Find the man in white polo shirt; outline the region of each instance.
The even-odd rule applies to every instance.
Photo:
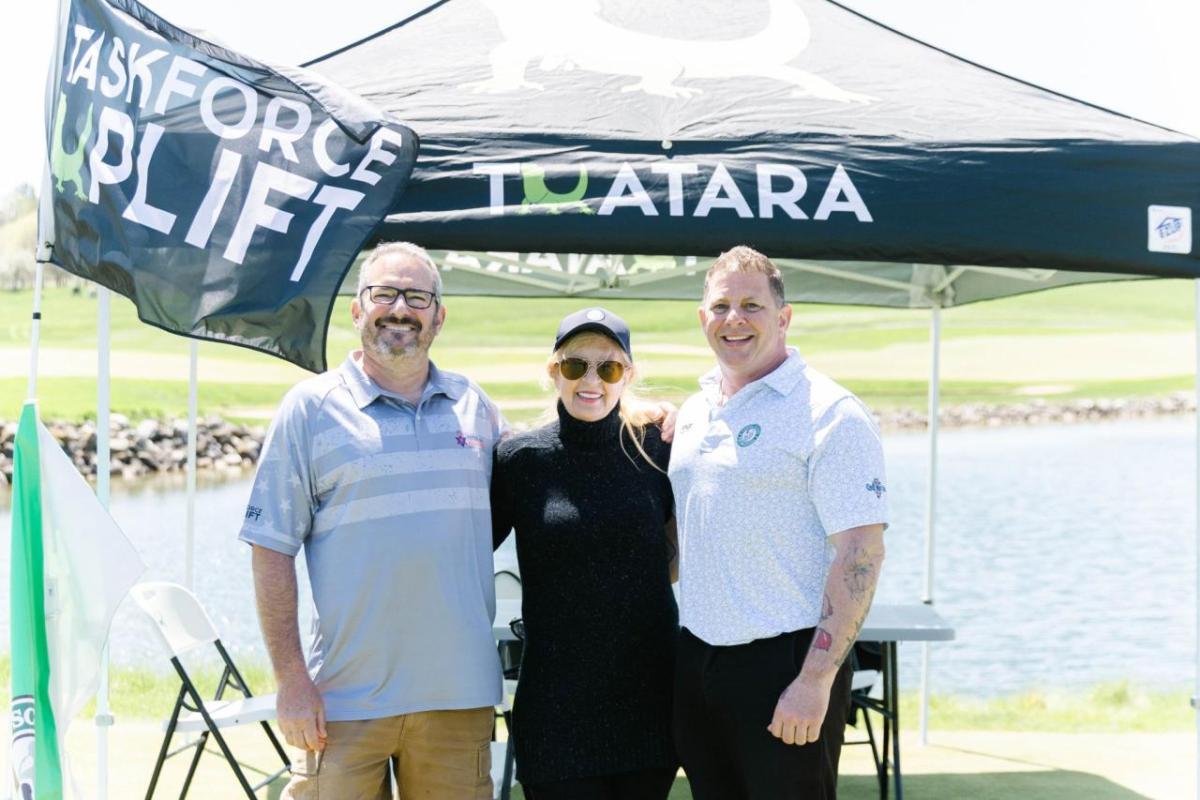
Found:
[[[869,608],[884,555],[883,533],[887,520],[887,498],[880,436],[870,413],[853,394],[810,367],[785,341],[791,317],[779,269],[762,253],[739,246],[719,257],[707,274],[699,318],[719,366],[701,379],[701,390],[680,409],[669,472],[675,494],[680,554],[680,641],[677,656],[674,729],[677,748],[696,800],[807,800],[836,797],[837,770],[849,696],[849,654]]]

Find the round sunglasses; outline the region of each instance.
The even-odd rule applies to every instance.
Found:
[[[623,377],[626,367],[621,361],[609,360],[598,362],[592,362],[581,358],[570,357],[561,359],[558,363],[560,373],[564,379],[572,381],[582,379],[594,367],[598,377],[605,383],[614,384],[619,382]]]

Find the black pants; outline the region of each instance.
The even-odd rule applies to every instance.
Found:
[[[527,800],[666,800],[678,770],[671,769],[650,769],[589,778],[584,778],[529,785],[521,784]]]
[[[673,727],[676,746],[695,800],[833,800],[836,796],[837,771],[849,700],[851,670],[848,663],[842,666],[832,686],[830,702],[818,741],[805,745],[787,745],[767,731],[780,695],[797,676],[810,646],[813,628],[734,646],[711,646],[684,629],[680,633],[677,655]]]

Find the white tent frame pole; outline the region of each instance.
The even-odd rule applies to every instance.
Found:
[[[35,258],[35,269],[30,351],[30,368],[28,386],[28,400],[36,400],[39,360],[41,307],[44,278],[44,265],[51,257],[55,237],[53,221],[53,189],[51,163],[51,142],[47,136],[42,172],[42,185],[38,200]],[[47,73],[44,94],[45,131],[50,131],[58,88],[61,79],[62,55],[65,46],[67,23],[71,4],[65,0],[57,0],[56,25],[54,35],[54,57]]]
[[[98,370],[97,383],[97,416],[96,493],[101,506],[107,510],[110,506],[111,451],[110,444],[111,409],[110,324],[111,293],[106,287],[100,287],[97,292],[98,306],[97,333]],[[109,702],[109,652],[107,640],[101,654],[100,679],[96,697],[95,723],[97,730],[97,800],[108,800],[108,729],[113,723]]]
[[[495,281],[548,290],[565,297],[586,296],[593,292],[646,286],[690,276],[706,269],[703,265],[685,262],[682,257],[676,257],[676,265],[656,270],[617,275],[609,271],[597,272],[598,278],[574,272],[556,270],[540,264],[531,264],[521,258],[539,254],[463,251],[442,251],[439,262],[445,269],[483,275]],[[853,267],[841,268],[811,261],[784,259],[778,265],[785,273],[814,274],[844,280],[850,283],[908,292],[914,288],[909,281],[882,277],[855,271]],[[1011,280],[1040,284],[1049,284],[1061,272],[1053,269],[957,265],[946,269],[946,275],[938,285],[927,288],[927,293],[922,295],[922,308],[930,295],[939,296],[965,273],[995,274],[1001,273]],[[495,271],[487,269],[492,263],[520,269],[519,272]],[[553,254],[562,258],[572,254]],[[1107,281],[1118,276],[1104,276]]]
[[[1193,282],[1195,287],[1195,348],[1196,370],[1195,389],[1197,408],[1194,416],[1196,425],[1195,438],[1196,451],[1194,488],[1196,507],[1194,544],[1196,548],[1196,642],[1197,648],[1194,691],[1192,701],[1196,730],[1196,775],[1197,797],[1200,798],[1200,710],[1196,707],[1200,696],[1200,279]]]
[[[38,260],[35,265],[33,297],[31,321],[30,360],[27,393],[27,399],[31,401],[37,400],[37,380],[39,361],[41,309],[44,273],[44,264]]]
[[[606,289],[607,283],[599,279],[555,270],[539,265],[529,264],[518,257],[514,258],[498,253],[489,253],[479,257],[479,265],[472,264],[469,257],[464,257],[456,251],[448,251],[442,260],[442,266],[457,270],[485,275],[502,281],[527,285],[560,292],[567,296]],[[522,270],[516,273],[488,270],[484,264],[484,256],[488,263],[497,263]]]
[[[925,564],[923,604],[933,605],[934,567],[934,550],[936,526],[936,510],[940,385],[941,306],[936,304],[931,311],[931,354],[928,407],[929,458],[928,467],[928,486],[925,543]],[[928,744],[928,725],[930,690],[930,644],[924,641],[922,648],[920,715],[919,720],[920,742],[923,746]]]
[[[189,373],[187,454],[186,475],[185,571],[184,585],[191,591],[195,591],[194,578],[195,500],[197,478],[198,400],[198,342],[194,339],[189,339],[189,354],[190,358]]]

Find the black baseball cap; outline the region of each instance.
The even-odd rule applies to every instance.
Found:
[[[567,339],[579,333],[591,331],[605,335],[615,341],[628,356],[632,358],[629,327],[623,319],[611,312],[599,307],[589,307],[570,314],[561,321],[557,332],[553,350],[558,350]]]

